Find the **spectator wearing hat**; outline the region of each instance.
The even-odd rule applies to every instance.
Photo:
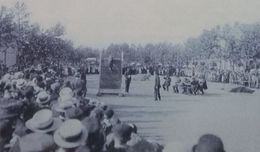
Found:
[[[63,101],[65,101],[69,99],[73,98],[74,94],[73,90],[71,88],[67,87],[63,88],[62,88],[59,93],[59,99],[58,100],[62,102]]]
[[[33,117],[26,122],[26,127],[32,131],[38,133],[51,133],[55,131],[61,124],[61,120],[56,118],[53,118],[53,114],[51,110],[47,109],[43,109],[35,113]]]
[[[27,86],[27,81],[24,79],[19,79],[15,81],[17,82],[16,83],[15,87],[19,93]],[[20,95],[21,95],[21,94],[20,93]]]
[[[50,103],[51,97],[46,91],[42,91],[37,95],[36,102],[37,104],[38,102],[39,107],[42,108],[49,108],[50,107]]]
[[[59,115],[62,120],[69,119],[73,118],[82,119],[83,115],[84,114],[82,109],[80,107],[79,109],[80,103],[81,102],[77,99],[72,97],[73,98],[69,98],[67,97],[65,98],[60,98],[58,102],[54,104],[53,105],[52,107],[53,111],[54,111],[59,114]]]
[[[85,97],[86,97],[87,89],[87,82],[86,73],[83,69],[81,72],[81,76],[80,77],[82,81],[82,90],[83,94],[81,94]]]
[[[82,148],[82,146],[85,146],[86,141],[88,137],[88,131],[79,120],[75,119],[69,119],[62,124],[59,129],[55,131],[54,136],[54,142],[59,146],[59,150],[57,151],[70,152],[76,152],[78,148]]]
[[[107,136],[106,138],[106,142],[104,146],[104,150],[106,150],[108,152],[125,152],[129,149],[129,145],[128,147],[127,143],[131,138],[132,128],[128,125],[124,123],[117,125],[113,127],[112,133]]]
[[[1,152],[5,150],[5,145],[8,144],[8,143],[11,138],[12,134],[12,128],[10,126],[12,125],[12,121],[9,120],[5,118],[3,120],[1,117],[0,122],[0,150]]]
[[[88,99],[83,97],[79,97],[77,98],[79,101],[78,109],[79,107],[84,113],[82,115],[82,119],[85,117],[89,116],[91,112],[95,107],[95,105],[91,105],[90,103],[90,99]]]
[[[55,82],[51,84],[50,89],[51,87],[50,92],[53,100],[57,100],[59,96],[59,91],[61,86],[58,80],[55,81]]]
[[[54,141],[52,136],[47,134],[35,133],[31,133],[26,135],[20,139],[18,144],[14,146],[11,151],[14,152],[55,152],[55,151],[57,148],[57,146]]]
[[[193,146],[192,151],[193,152],[225,152],[224,147],[224,145],[222,141],[218,136],[211,134],[204,134],[206,135],[202,135],[199,139],[197,144]]]
[[[103,119],[102,123],[104,130],[104,135],[109,135],[107,134],[111,133],[112,129],[112,125],[113,126],[110,120],[111,120],[114,115],[114,111],[113,110],[109,108],[110,109],[105,110],[104,115],[104,121]]]
[[[13,128],[11,127],[16,121],[21,113],[22,113],[23,103],[17,100],[11,99],[6,99],[2,98],[0,101],[0,151],[3,151],[5,145],[8,144],[9,141],[12,137]]]
[[[21,89],[21,93],[24,98],[30,101],[34,100],[32,99],[34,96],[34,88],[31,86],[26,86],[22,91]]]
[[[129,91],[131,80],[131,72],[130,68],[127,68],[124,74],[125,80],[125,92],[128,93],[129,93]]]
[[[159,144],[152,142],[151,142],[140,137],[137,133],[137,126],[134,124],[126,124],[130,126],[132,131],[131,132],[131,137],[129,141],[127,143],[128,147],[129,145],[128,151],[131,152],[142,152],[146,151],[153,152],[162,152],[163,148],[163,146]]]
[[[88,134],[87,146],[89,147],[91,151],[95,152],[96,151],[101,151],[105,142],[105,138],[103,132],[104,132],[102,127],[101,122],[98,118],[93,115],[89,116],[91,117],[87,117],[82,120],[82,124],[85,126],[89,133]]]

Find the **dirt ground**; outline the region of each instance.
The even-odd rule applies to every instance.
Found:
[[[138,128],[138,132],[145,138],[162,143],[166,146],[166,151],[171,151],[175,148],[178,147],[184,151],[190,151],[191,148],[202,134],[209,133],[215,134],[221,137],[224,143],[227,152],[257,152],[260,148],[260,91],[258,90],[253,94],[245,94],[229,93],[230,88],[235,86],[228,84],[207,83],[209,88],[203,96],[202,95],[194,96],[190,95],[174,94],[172,88],[168,93],[161,90],[162,100],[158,102],[154,101],[153,94],[153,88],[154,78],[152,77],[147,81],[140,81],[141,75],[134,76],[130,88],[130,94],[124,97],[110,95],[106,95],[99,97],[94,96],[96,95],[99,83],[97,75],[92,75],[88,77],[88,95],[97,99],[109,105],[115,109],[116,113],[120,117],[122,121],[131,122],[136,124]]]

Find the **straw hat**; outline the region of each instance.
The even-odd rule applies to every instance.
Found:
[[[19,90],[20,89],[26,85],[26,80],[22,79],[18,79],[16,82],[16,86]]]
[[[27,121],[25,125],[26,125],[27,128],[35,132],[42,133],[46,133],[54,131],[61,125],[61,120],[57,119],[58,118],[53,118],[53,114],[51,110],[47,109],[43,109],[35,113],[33,117]]]
[[[75,119],[70,119],[66,121],[65,121],[61,126],[54,134],[54,140],[57,145],[63,148],[74,148],[78,147],[82,145],[86,142],[88,136],[88,132],[86,129],[79,120]]]
[[[64,88],[60,90],[62,91],[59,92],[59,96],[62,98],[63,97],[73,97],[73,93],[74,94],[71,88],[67,87]]]
[[[51,84],[51,87],[52,91],[55,91],[59,89],[60,87],[60,83],[58,82],[53,82],[55,83]]]
[[[23,78],[24,74],[21,72],[17,72],[15,73],[14,74],[14,79],[19,79]]]
[[[64,112],[68,109],[74,107],[74,103],[70,100],[67,100],[62,102],[59,101],[55,106],[54,104],[54,109],[58,112]]]
[[[45,105],[49,103],[50,102],[51,96],[45,91],[41,91],[37,96],[36,102],[41,105]]]

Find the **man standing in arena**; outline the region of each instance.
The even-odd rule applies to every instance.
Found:
[[[160,84],[160,80],[158,68],[155,72],[155,80],[154,93],[155,101],[160,100],[161,100],[160,91],[161,85]]]

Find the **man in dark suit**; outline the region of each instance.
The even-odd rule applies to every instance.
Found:
[[[126,68],[126,70],[124,74],[125,78],[125,92],[128,93],[129,93],[129,89],[131,81],[131,72],[130,68]]]
[[[154,93],[155,101],[160,100],[161,100],[160,89],[161,88],[160,81],[159,73],[158,68],[155,72],[155,80]]]

